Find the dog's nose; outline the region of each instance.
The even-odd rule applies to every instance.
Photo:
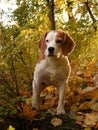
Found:
[[[51,54],[54,50],[54,47],[49,47],[48,50]]]

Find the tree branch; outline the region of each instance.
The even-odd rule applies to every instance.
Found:
[[[84,3],[90,16],[94,24],[95,22],[96,24],[96,20],[89,6],[88,0],[85,2]],[[95,24],[94,26],[95,32],[97,30],[97,26]]]
[[[88,11],[90,16],[93,21],[94,24],[96,21],[96,19],[94,17],[88,4],[88,1],[83,3],[85,4],[85,5]]]

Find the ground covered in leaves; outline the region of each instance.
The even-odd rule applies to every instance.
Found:
[[[66,115],[67,116],[62,115],[58,116],[54,115],[56,116],[53,116],[49,113],[47,113],[46,117],[44,119],[40,119],[40,121],[38,120],[34,120],[32,123],[34,124],[34,128],[36,128],[36,130],[65,130],[63,129],[68,130],[82,130],[82,127],[74,122],[76,121],[72,119]]]
[[[42,93],[41,98],[41,113],[35,116],[36,117],[34,121],[31,123],[35,124],[37,124],[33,126],[38,130],[42,130],[46,129],[51,130],[64,130],[62,129],[69,130],[98,130],[98,74],[94,74],[96,75],[94,77],[90,77],[92,76],[88,74],[88,78],[86,73],[86,77],[84,78],[84,76],[82,72],[79,72],[75,75],[77,76],[71,76],[72,79],[70,79],[69,84],[71,84],[71,88],[71,89],[68,88],[65,99],[65,108],[66,114],[64,115],[56,116],[56,109],[58,98],[57,93],[58,93],[55,88],[51,88],[51,87],[48,88]],[[80,87],[80,85],[83,86],[84,88]],[[47,108],[45,112],[44,108]],[[72,87],[73,85],[74,87],[73,89]],[[85,79],[85,81],[83,80]]]
[[[16,120],[13,116],[13,118],[9,118],[9,123],[11,123],[10,127],[8,128],[10,129],[6,129],[6,127],[4,128],[5,125],[3,124],[0,125],[0,129],[1,128],[4,130],[83,130],[83,128],[78,124],[77,124],[75,120],[70,118],[67,114],[66,116],[64,115],[58,115],[60,116],[55,115],[53,116],[52,114],[48,113],[45,111],[41,111],[40,114],[37,115],[35,119],[31,121],[26,119],[22,119],[16,118]],[[8,121],[7,122],[8,124]]]
[[[28,96],[22,103],[22,114],[20,113],[16,115],[8,116],[7,115],[5,119],[0,120],[0,130],[2,129],[3,130],[98,130],[98,73],[94,73],[96,74],[93,76],[91,76],[91,73],[86,71],[85,74],[83,71],[79,71],[76,73],[71,75],[70,79],[69,80],[69,86],[71,86],[67,88],[65,96],[65,108],[66,114],[64,115],[56,115],[56,110],[58,102],[58,92],[55,87],[50,86],[45,89],[41,94],[40,111],[38,111],[34,109],[32,109],[31,102],[33,100],[32,97]],[[23,89],[20,93],[20,94],[24,96],[24,91]]]

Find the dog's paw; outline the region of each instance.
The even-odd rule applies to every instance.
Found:
[[[39,105],[36,103],[32,102],[32,108],[38,110],[39,110]]]
[[[65,111],[63,107],[59,107],[58,109],[57,107],[57,115],[64,114],[65,114]]]

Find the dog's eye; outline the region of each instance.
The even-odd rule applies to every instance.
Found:
[[[55,41],[57,42],[55,43],[61,44],[62,42],[63,41],[59,39]]]
[[[49,42],[49,40],[46,40],[46,42]]]

